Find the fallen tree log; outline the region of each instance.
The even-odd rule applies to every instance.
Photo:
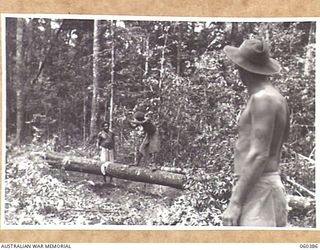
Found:
[[[168,172],[159,170],[153,171],[149,169],[145,168],[130,166],[122,164],[116,163],[110,163],[105,169],[105,175],[111,177],[129,180],[146,183],[162,185],[171,187],[179,189],[184,189],[183,185],[186,179],[185,175],[181,174]],[[81,172],[86,173],[98,175],[102,175],[101,166],[105,163],[98,160],[85,158],[81,157],[67,156],[62,154],[54,153],[47,153],[38,153],[41,157],[45,159],[49,164],[55,168],[62,169],[69,171]]]
[[[307,197],[292,195],[287,195],[288,206],[292,209],[303,210],[309,211],[310,210],[314,208],[315,208],[315,199]]]
[[[162,185],[184,190],[187,177],[183,174],[174,173],[160,170],[153,171],[147,168],[135,167],[117,163],[110,163],[106,169],[105,174],[108,176],[123,179],[146,183]],[[67,156],[63,154],[45,152],[47,153],[36,153],[34,154],[39,155],[49,163],[53,167],[59,169],[63,169],[67,171],[72,171],[92,174],[99,175],[103,175],[101,171],[102,162],[98,160],[81,157]],[[287,195],[288,206],[293,209],[304,210],[309,210],[315,207],[315,199],[306,197],[291,195]],[[197,180],[203,180],[203,177],[193,177]],[[210,177],[205,180],[210,181]]]

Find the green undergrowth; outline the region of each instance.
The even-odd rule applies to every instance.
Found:
[[[182,191],[173,188],[118,179],[114,178],[111,185],[108,178],[105,184],[102,177],[88,174],[54,169],[39,157],[34,155],[33,152],[42,151],[43,147],[32,145],[15,148],[8,152],[5,174],[5,184],[4,221],[6,225],[75,226],[107,226],[122,225],[131,226],[135,225],[152,226],[221,226],[221,216],[227,205],[231,194],[231,173],[219,171],[212,175],[207,175],[202,169],[197,169],[187,172],[186,190]],[[315,209],[307,211],[290,210],[290,226],[297,227],[315,227]],[[202,180],[195,180],[194,176],[203,176]],[[288,187],[290,193],[294,192]],[[76,150],[71,153],[76,154]]]

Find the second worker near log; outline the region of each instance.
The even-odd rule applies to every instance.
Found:
[[[144,134],[144,138],[139,148],[137,158],[134,164],[130,164],[137,167],[140,163],[140,162],[143,157],[147,160],[151,159],[151,163],[155,163],[156,155],[160,150],[160,139],[159,132],[158,128],[154,125],[150,118],[143,113],[139,111],[134,114],[134,120],[129,120],[129,123],[130,127],[135,128],[139,126],[141,126],[143,129]],[[152,170],[156,170],[155,166]]]
[[[100,161],[105,162],[114,162],[115,156],[115,151],[114,153],[115,147],[115,135],[112,130],[109,129],[109,123],[106,121],[102,123],[102,127],[100,132],[98,133],[97,140],[97,146],[100,150]],[[110,183],[112,183],[112,177],[110,177]],[[104,175],[104,180],[106,183],[105,177]]]

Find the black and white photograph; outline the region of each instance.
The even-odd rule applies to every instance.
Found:
[[[316,145],[315,128],[316,36],[317,21],[310,18],[273,19],[261,18],[197,18],[125,16],[2,14],[2,43],[3,64],[2,108],[5,125],[3,129],[1,223],[2,228],[108,229],[112,228],[227,229],[308,229],[316,228],[316,187],[315,163]]]

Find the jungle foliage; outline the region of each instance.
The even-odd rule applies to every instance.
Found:
[[[263,37],[270,45],[272,57],[279,61],[282,67],[281,73],[270,79],[287,100],[290,108],[290,119],[291,129],[289,141],[285,143],[282,156],[281,175],[289,194],[308,197],[315,189],[315,22],[237,22],[135,21],[85,20],[32,18],[6,18],[6,25],[6,103],[7,141],[6,188],[6,224],[50,224],[73,225],[79,224],[162,225],[221,225],[221,214],[229,201],[232,186],[233,146],[237,138],[237,119],[248,98],[246,89],[240,81],[234,66],[226,57],[222,50],[225,45],[240,45],[243,40],[252,37]],[[44,149],[97,158],[98,154],[95,145],[96,130],[104,120],[110,120],[116,136],[117,161],[130,164],[134,159],[135,151],[142,134],[130,128],[126,122],[136,110],[150,113],[161,132],[162,144],[158,161],[159,165],[186,169],[190,187],[186,192],[171,191],[161,187],[149,187],[148,191],[142,191],[141,185],[118,180],[117,186],[109,189],[99,189],[91,183],[94,178],[89,176],[57,172],[38,159],[30,158],[30,152]],[[290,222],[292,226],[315,227],[315,207],[311,210],[290,210]],[[212,175],[210,181],[193,182],[193,175]]]

